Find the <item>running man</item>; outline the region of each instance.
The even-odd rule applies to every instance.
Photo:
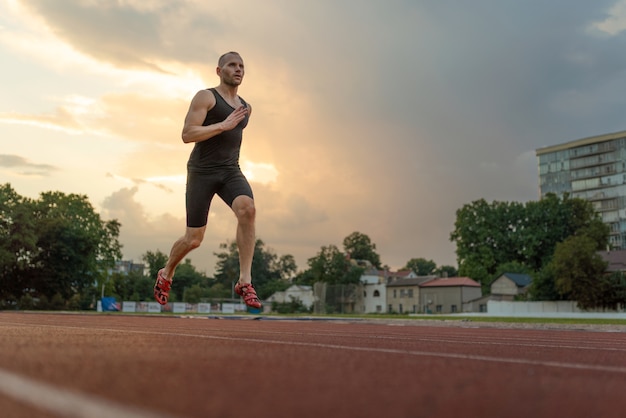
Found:
[[[216,72],[220,80],[219,86],[197,92],[192,100],[184,122],[182,137],[183,143],[195,143],[187,165],[186,206],[186,232],[173,244],[167,263],[158,273],[154,288],[155,299],[162,305],[167,303],[176,267],[188,253],[200,246],[204,236],[211,202],[216,193],[231,209],[237,218],[236,240],[239,252],[240,276],[234,290],[250,308],[261,308],[261,303],[252,284],[251,269],[255,243],[255,206],[251,187],[239,167],[239,157],[243,130],[246,126],[252,111],[251,106],[236,94],[244,76],[244,63],[238,52],[228,52],[219,58]]]

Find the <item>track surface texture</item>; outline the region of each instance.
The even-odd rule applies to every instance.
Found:
[[[425,321],[315,320],[236,320],[178,317],[0,312],[0,417],[124,417],[133,418],[166,417],[468,417],[624,417],[626,412],[626,327],[565,329],[537,326],[514,327],[461,322],[450,324]]]

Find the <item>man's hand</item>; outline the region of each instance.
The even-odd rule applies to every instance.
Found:
[[[248,109],[244,106],[240,106],[231,113],[225,120],[220,123],[223,130],[226,131],[234,129],[245,117],[248,113]]]

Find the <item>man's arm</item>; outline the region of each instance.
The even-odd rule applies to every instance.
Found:
[[[224,121],[206,126],[202,126],[208,111],[214,107],[216,102],[214,96],[210,90],[200,90],[193,98],[186,116],[182,133],[182,140],[186,143],[200,142],[211,138],[225,131],[230,130],[237,126],[245,117],[247,110],[242,106],[231,113]]]

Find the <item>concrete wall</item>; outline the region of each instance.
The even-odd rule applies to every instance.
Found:
[[[580,318],[613,318],[626,319],[626,313],[624,310],[618,311],[596,310],[592,311],[584,311],[578,308],[575,301],[557,301],[523,302],[499,301],[489,300],[487,303],[487,315],[492,316],[534,317],[557,317]]]

